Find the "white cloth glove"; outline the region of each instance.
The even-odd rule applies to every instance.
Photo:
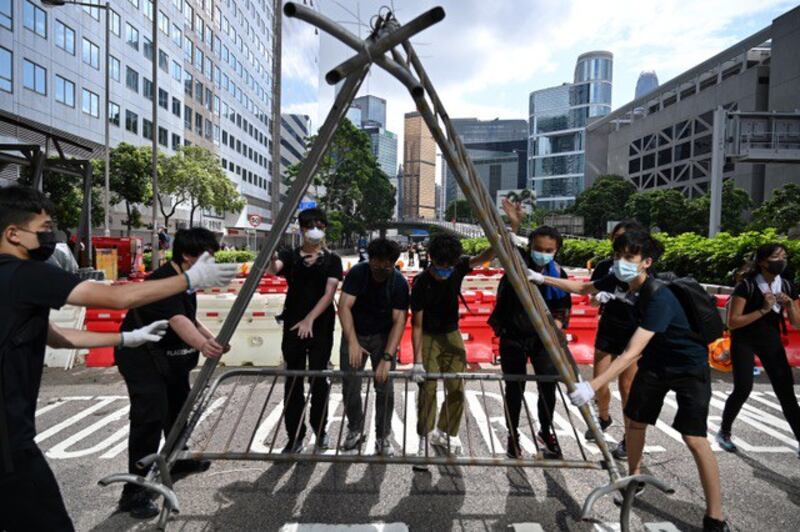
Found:
[[[590,383],[585,381],[582,381],[577,383],[575,391],[569,394],[570,400],[575,407],[580,407],[592,400],[595,395],[595,392]]]
[[[510,232],[510,236],[512,243],[515,247],[527,249],[528,245],[528,239],[520,236]]]
[[[601,304],[606,304],[615,298],[614,294],[605,291],[601,291],[594,296],[596,301]]]
[[[423,364],[415,363],[412,368],[411,373],[412,378],[416,383],[420,384],[424,382],[425,378],[426,371]]]
[[[186,277],[189,283],[189,290],[196,290],[215,287],[226,287],[234,278],[238,270],[238,264],[217,264],[212,256],[208,252],[204,252],[199,258],[195,264],[185,272]]]
[[[151,342],[155,343],[160,341],[165,336],[168,325],[168,320],[160,320],[135,330],[121,333],[121,341],[120,345],[123,347],[138,347],[146,343]]]
[[[539,285],[543,284],[545,280],[545,276],[542,274],[534,271],[528,268],[527,273],[527,279],[535,284]]]

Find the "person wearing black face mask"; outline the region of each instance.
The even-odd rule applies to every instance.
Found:
[[[731,437],[732,424],[749,395],[753,385],[754,354],[758,355],[766,372],[769,377],[786,419],[796,437],[800,443],[800,407],[794,392],[794,379],[781,338],[781,327],[785,328],[784,315],[785,310],[793,327],[800,328],[800,308],[796,289],[790,281],[782,277],[787,265],[787,250],[780,244],[766,244],[756,250],[754,260],[739,274],[739,282],[733,294],[728,316],[728,326],[731,331],[731,355],[733,370],[734,388],[726,402],[719,431],[716,438],[720,446],[728,452],[736,452],[737,448]]]
[[[141,306],[192,288],[226,286],[236,273],[236,265],[217,265],[207,256],[201,257],[196,265],[181,275],[162,280],[118,286],[81,281],[77,276],[45,262],[55,249],[52,216],[55,207],[45,195],[31,188],[14,186],[0,189],[0,336],[0,530],[10,531],[33,530],[72,530],[73,526],[65,508],[56,479],[36,443],[35,412],[42,375],[46,346],[71,349],[113,346],[134,347],[160,340],[166,330],[166,322],[158,322],[120,333],[98,333],[61,328],[49,322],[49,312],[66,304],[88,307],[122,309]]]
[[[354,450],[364,439],[364,423],[361,396],[361,378],[352,373],[364,369],[368,358],[375,373],[375,406],[376,454],[391,455],[393,451],[390,441],[393,406],[393,389],[387,373],[395,368],[397,351],[404,331],[409,303],[409,287],[405,277],[393,267],[400,255],[400,248],[397,243],[384,238],[372,240],[367,249],[369,260],[353,267],[345,277],[339,302],[339,316],[342,326],[342,339],[340,353],[340,368],[349,374],[343,378],[343,391],[345,410],[348,421],[348,432],[343,444],[343,450]]]

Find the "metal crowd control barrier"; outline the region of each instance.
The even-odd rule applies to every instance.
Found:
[[[401,82],[408,90],[470,205],[513,287],[568,391],[574,391],[579,374],[566,346],[566,340],[557,333],[554,322],[539,291],[527,281],[525,266],[491,197],[479,177],[410,41],[413,36],[444,19],[445,13],[441,7],[433,8],[403,26],[386,7],[372,21],[372,31],[363,41],[331,20],[309,8],[290,2],[284,5],[284,14],[307,22],[324,31],[354,50],[357,54],[329,72],[325,79],[332,84],[344,80],[343,85],[303,164],[236,300],[217,338],[224,345],[228,344],[274,253],[280,239],[287,229],[293,214],[329,147],[336,131],[371,66],[378,65]],[[159,524],[164,527],[171,510],[177,510],[177,499],[170,489],[169,468],[180,456],[209,408],[212,390],[211,380],[218,361],[207,359],[160,453],[148,460],[154,466],[145,479],[131,475],[113,475],[102,480],[101,484],[116,482],[132,482],[146,486],[163,495],[165,502]],[[603,437],[592,404],[580,408],[581,416],[593,434],[603,458],[599,465],[609,473],[610,483],[591,492],[584,505],[581,517],[590,519],[593,504],[601,496],[618,490],[625,493],[621,516],[622,531],[629,530],[629,516],[635,489],[641,483],[651,484],[663,491],[670,491],[668,487],[649,475],[622,476]]]

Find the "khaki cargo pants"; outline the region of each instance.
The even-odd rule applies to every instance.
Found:
[[[427,373],[456,373],[463,372],[466,367],[466,353],[460,330],[445,334],[423,334],[422,345],[423,364]],[[445,400],[441,407],[438,419],[438,429],[452,436],[457,436],[464,411],[464,381],[460,379],[450,379],[445,381]],[[418,404],[418,416],[417,433],[422,436],[428,434],[433,428],[436,421],[436,402],[437,380],[433,379],[427,380],[420,386],[420,394]]]

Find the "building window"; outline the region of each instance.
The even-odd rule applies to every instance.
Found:
[[[126,69],[126,86],[133,91],[138,93],[138,72],[134,70],[128,66]]]
[[[112,102],[109,102],[108,115],[110,125],[111,124],[118,127],[120,126],[120,109],[118,105]]]
[[[93,68],[99,70],[99,47],[87,39],[83,37],[82,44],[82,59],[84,63],[89,65]]]
[[[158,130],[158,143],[163,146],[166,147],[168,146],[168,132],[165,128],[159,127]]]
[[[114,56],[110,56],[110,78],[118,82],[120,81],[121,69],[120,61]]]
[[[190,131],[191,131],[192,125],[192,110],[189,106],[184,106],[184,127]]]
[[[131,24],[126,23],[126,40],[127,44],[133,48],[138,51],[139,49],[139,33],[137,29],[130,25]]]
[[[12,0],[0,0],[0,26],[4,27],[10,30],[13,30],[13,7]]]
[[[26,59],[24,61],[24,87],[40,94],[45,95],[47,94],[47,83],[46,85],[47,72],[45,68]]]
[[[12,52],[5,48],[0,47],[0,90],[8,92],[13,92],[13,56]]]
[[[171,143],[172,150],[177,151],[180,147],[181,140],[180,136],[176,134],[172,134],[171,136],[172,144]]]
[[[139,5],[139,0],[128,0],[131,5],[132,5],[138,10],[140,6]]]
[[[176,81],[181,82],[182,80],[182,68],[179,62],[173,61],[172,64],[172,76]]]
[[[192,75],[185,71],[184,82],[184,91],[187,96],[191,97],[193,92],[193,79]]]
[[[202,136],[203,130],[203,118],[201,114],[197,113],[195,115],[195,133],[200,136]]]
[[[180,118],[181,114],[181,104],[180,100],[174,97],[172,99],[172,113],[176,116]]]
[[[55,29],[55,42],[56,46],[73,55],[75,54],[75,34],[74,30],[57,19]]]
[[[144,0],[144,13],[145,15],[149,20],[153,20],[153,4],[152,0]]]
[[[146,99],[151,100],[153,99],[152,83],[149,79],[142,77],[142,83],[143,95]]]
[[[205,119],[205,136],[208,140],[212,139],[212,133],[213,129],[212,127],[212,123],[209,119]]]
[[[130,110],[126,110],[126,115],[125,126],[126,130],[132,133],[138,134],[138,115]]]
[[[167,91],[164,90],[159,88],[158,90],[159,96],[159,106],[165,109],[169,109],[169,97]]]
[[[94,19],[99,21],[100,17],[99,9],[94,7],[83,6],[83,11],[90,15]],[[99,5],[100,0],[84,0],[84,2],[95,5]]]
[[[171,37],[173,41],[179,48],[183,47],[182,31],[178,25],[173,24],[171,30]]]
[[[56,74],[55,79],[55,87],[56,93],[55,95],[56,101],[73,108],[75,104],[75,87],[74,83]]]
[[[121,37],[121,19],[119,14],[113,10],[110,10],[110,17],[111,15],[110,24],[110,31],[118,37]]]
[[[143,37],[143,54],[148,60],[153,61],[153,49],[152,42],[147,37]]]
[[[152,140],[153,131],[152,128],[152,123],[150,120],[143,118],[142,121],[142,136],[147,139]]]
[[[168,55],[163,50],[159,49],[159,68],[160,68],[165,72],[169,72],[169,62]]]
[[[82,111],[96,118],[99,117],[99,96],[96,94],[84,88],[82,91]]]
[[[158,24],[160,31],[166,35],[169,35],[170,27],[170,21],[168,17],[164,12],[159,10],[159,17]]]
[[[28,0],[25,0],[23,9],[24,27],[32,31],[43,38],[47,38],[47,15],[45,11],[32,3]]]

